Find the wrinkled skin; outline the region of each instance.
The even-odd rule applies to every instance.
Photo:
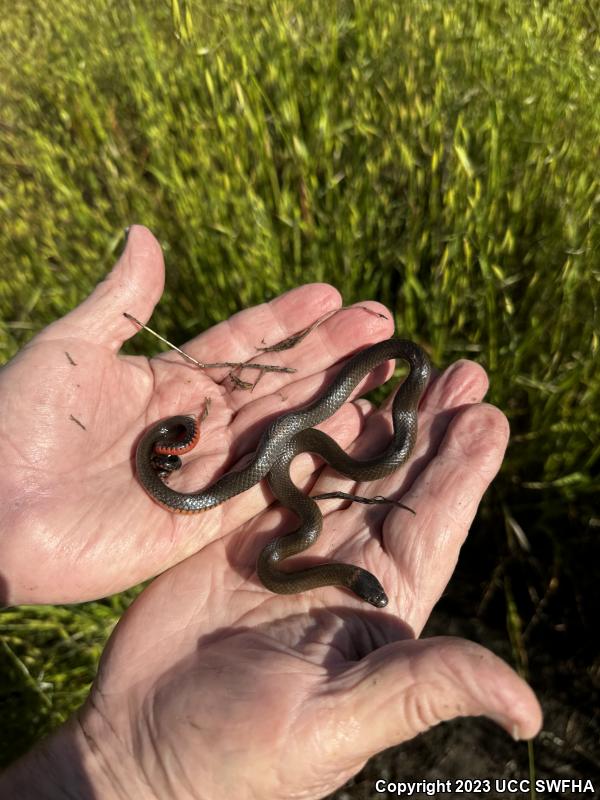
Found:
[[[266,420],[315,396],[330,379],[329,366],[356,350],[392,334],[392,321],[357,308],[334,316],[291,350],[262,357],[265,362],[295,366],[296,375],[265,374],[253,392],[232,392],[222,380],[226,370],[197,371],[171,353],[151,360],[117,356],[122,341],[137,332],[121,311],[147,321],[163,289],[163,265],[159,246],[148,230],[135,225],[118,265],[85,303],[41,333],[0,373],[1,441],[11,468],[3,471],[3,518],[0,559],[7,602],[68,602],[109,594],[171,567],[140,594],[112,634],[87,703],[69,723],[4,777],[26,797],[37,770],[47,781],[49,763],[56,788],[81,782],[81,796],[160,798],[322,798],[356,773],[373,753],[410,738],[442,720],[461,715],[488,715],[518,739],[534,736],[542,715],[532,691],[504,662],[476,644],[453,638],[416,639],[450,577],[481,497],[501,465],[509,430],[502,412],[481,402],[488,387],[484,371],[472,362],[460,361],[432,379],[420,407],[418,444],[408,465],[381,481],[357,484],[340,477],[306,454],[296,459],[292,473],[298,483],[315,494],[338,489],[360,494],[393,496],[417,512],[323,500],[324,532],[304,561],[333,559],[364,566],[380,578],[391,600],[386,610],[374,610],[342,590],[332,587],[292,596],[272,595],[257,582],[254,563],[262,545],[294,522],[259,485],[205,515],[173,515],[153,503],[136,481],[131,461],[137,436],[157,418],[201,409],[205,396],[213,400],[201,441],[172,486],[196,490],[252,451]],[[283,339],[341,303],[333,287],[311,284],[239,314],[192,340],[184,349],[202,360],[245,360],[264,339],[270,344]],[[364,400],[346,404],[323,428],[357,456],[377,453],[390,430],[387,409],[377,410]],[[382,382],[391,372],[383,367],[366,380],[359,392]],[[384,308],[370,301],[361,305],[383,314]]]

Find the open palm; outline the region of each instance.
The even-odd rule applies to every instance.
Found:
[[[417,512],[414,516],[402,509],[326,503],[324,533],[311,552],[311,560],[334,558],[365,566],[381,579],[391,599],[386,610],[374,610],[340,588],[328,587],[294,596],[272,595],[258,583],[253,565],[259,548],[289,522],[279,509],[266,510],[159,577],[131,606],[109,641],[91,697],[78,719],[104,764],[116,750],[120,760],[113,777],[128,796],[159,797],[321,798],[348,780],[373,753],[412,737],[440,721],[459,715],[487,714],[518,738],[533,736],[540,724],[540,709],[531,690],[505,663],[478,645],[448,637],[417,640],[423,626],[449,578],[479,500],[500,462],[508,433],[502,415],[492,407],[478,404],[486,388],[485,375],[476,365],[463,361],[448,370],[430,386],[420,412],[420,435],[412,465],[381,481],[352,485],[327,469],[318,476],[310,473],[310,458],[294,467],[316,493],[336,487],[397,497]],[[346,406],[336,417],[335,437],[350,448],[357,433],[376,450],[388,418],[362,402]]]
[[[253,392],[232,390],[225,382],[227,370],[201,371],[171,352],[151,359],[118,355],[123,341],[137,333],[137,327],[123,316],[124,310],[146,320],[163,291],[164,269],[160,247],[149,231],[137,225],[130,231],[128,246],[114,270],[81,306],[40,333],[0,373],[0,453],[4,467],[0,476],[3,504],[0,543],[0,591],[3,602],[72,602],[100,597],[127,588],[160,572],[250,519],[268,503],[267,491],[260,485],[206,515],[190,517],[168,514],[147,496],[134,475],[133,456],[138,438],[151,423],[170,414],[201,412],[206,397],[211,399],[210,416],[203,425],[202,441],[181,474],[171,480],[174,488],[189,490],[202,488],[254,448],[267,420],[310,399],[328,381],[326,370],[350,352],[390,333],[390,322],[361,310],[341,314],[292,350],[262,358],[263,362],[294,365],[297,375],[267,373]],[[339,305],[339,295],[332,287],[306,286],[266,304],[239,314],[186,344],[187,352],[205,361],[244,361],[253,356],[264,339],[275,344]]]

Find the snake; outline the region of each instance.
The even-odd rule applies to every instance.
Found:
[[[324,520],[315,500],[327,497],[338,497],[365,502],[394,502],[380,497],[368,499],[340,492],[310,497],[297,488],[290,476],[290,464],[299,453],[308,452],[318,455],[339,473],[356,481],[371,481],[389,475],[408,460],[416,443],[418,406],[430,376],[431,365],[423,349],[410,340],[390,338],[359,351],[346,362],[325,392],[301,408],[287,412],[274,419],[264,431],[250,461],[244,467],[226,473],[206,488],[186,493],[177,491],[166,484],[168,476],[183,465],[180,456],[190,451],[200,439],[200,421],[196,416],[178,415],[157,421],[141,436],[136,451],[136,471],[140,483],[153,500],[171,512],[192,514],[209,510],[242,493],[266,478],[276,499],[300,519],[298,529],[274,539],[261,550],[257,562],[257,574],[264,587],[277,594],[293,594],[325,586],[338,586],[349,590],[362,600],[381,609],[389,602],[384,588],[374,575],[362,567],[338,562],[321,564],[293,571],[280,569],[283,561],[308,549],[319,538]],[[392,405],[393,435],[385,449],[377,456],[362,460],[351,457],[328,435],[314,427],[329,418],[349,397],[359,382],[376,367],[390,359],[404,359],[409,364],[409,372],[395,394]]]

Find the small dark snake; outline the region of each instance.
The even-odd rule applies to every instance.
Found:
[[[341,563],[330,563],[286,573],[279,568],[282,561],[307,549],[316,541],[322,531],[323,517],[314,499],[302,493],[292,481],[289,474],[291,462],[300,452],[316,453],[338,472],[356,481],[367,481],[381,478],[393,472],[409,458],[417,437],[417,408],[430,374],[430,363],[421,348],[408,340],[388,339],[362,350],[350,359],[324,394],[304,407],[284,414],[273,421],[263,434],[251,461],[240,470],[227,473],[206,489],[189,493],[177,492],[164,483],[163,478],[181,466],[180,455],[192,449],[199,439],[199,424],[193,416],[175,416],[156,422],[142,437],[136,450],[136,466],[139,479],[148,494],[162,506],[173,512],[194,513],[208,510],[245,491],[267,476],[271,490],[282,505],[297,513],[301,523],[297,530],[273,540],[262,550],[257,563],[257,573],[264,586],[275,593],[290,594],[318,587],[332,585],[345,587],[376,607],[384,607],[389,600],[376,576],[359,567]],[[393,437],[381,455],[365,460],[356,460],[347,455],[330,437],[313,427],[330,417],[348,398],[360,380],[378,365],[396,357],[408,361],[410,371],[396,393],[392,407]],[[362,500],[340,491],[325,496]],[[383,498],[374,498],[371,502],[388,502]]]

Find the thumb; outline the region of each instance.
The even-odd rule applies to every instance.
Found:
[[[432,639],[404,641],[388,645],[374,652],[335,680],[346,684],[345,700],[338,703],[340,725],[344,717],[354,722],[347,728],[356,732],[354,744],[357,749],[351,756],[365,758],[388,747],[410,739],[440,722],[459,716],[485,715],[498,723],[515,739],[532,738],[541,728],[542,712],[533,691],[506,663],[481,646],[465,640],[448,637],[437,637]],[[339,692],[344,685],[335,687]]]
[[[138,327],[122,315],[125,310],[144,322],[149,318],[162,293],[164,286],[164,262],[160,245],[152,233],[145,226],[135,225],[129,229],[125,247],[119,259],[111,271],[102,282],[98,284],[89,297],[64,317],[51,325],[43,333],[49,338],[68,335],[90,340],[102,344],[117,352],[125,340],[137,333]]]

